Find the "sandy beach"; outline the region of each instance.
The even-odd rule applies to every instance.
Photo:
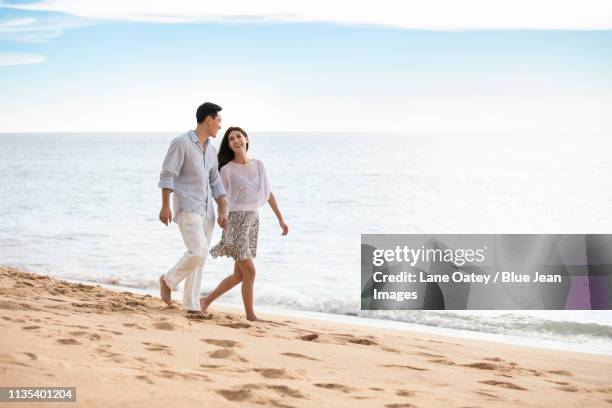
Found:
[[[612,356],[557,351],[391,330],[369,328],[261,313],[265,321],[248,323],[241,314],[212,307],[209,320],[189,320],[177,305],[167,306],[158,298],[63,281],[0,266],[0,386],[77,386],[77,406],[95,407],[126,406],[134,407],[266,405],[282,407],[440,407],[530,406],[535,407],[586,406],[612,406]],[[67,406],[45,402],[27,406]]]

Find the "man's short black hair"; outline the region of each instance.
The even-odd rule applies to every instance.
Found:
[[[216,118],[218,112],[222,110],[222,107],[213,103],[209,102],[205,102],[198,107],[196,114],[197,123],[200,124],[210,115],[213,119]]]

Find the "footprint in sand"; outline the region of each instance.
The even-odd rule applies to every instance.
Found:
[[[495,386],[503,387],[504,388],[516,390],[528,390],[525,388],[509,382],[493,380],[484,380],[478,382],[480,383]]]
[[[238,402],[249,400],[258,404],[282,406],[287,406],[276,401],[257,394],[255,390],[269,389],[284,397],[289,397],[301,399],[307,398],[304,394],[298,390],[289,387],[284,385],[251,384],[244,384],[238,389],[223,389],[215,391],[229,401]]]
[[[532,369],[528,369],[526,370],[535,376],[540,377],[545,375],[544,373],[538,370]]]
[[[211,344],[217,346],[229,348],[234,347],[241,347],[240,343],[237,342],[232,340],[218,339],[210,339],[202,338],[200,340],[206,343]]]
[[[69,327],[83,329],[90,329],[90,327],[89,326],[79,325],[68,325],[65,327]]]
[[[354,388],[345,385],[334,383],[315,383],[314,385],[318,387],[327,389],[332,390],[339,391],[344,393],[348,393],[354,390]]]
[[[572,385],[564,385],[566,386],[555,387],[558,389],[567,392],[576,392],[580,391],[580,389]]]
[[[366,345],[377,345],[377,342],[373,340],[365,338],[355,338],[353,339],[348,339],[348,342],[355,344]]]
[[[123,323],[123,326],[130,328],[141,330],[146,330],[146,328],[145,327],[138,324],[132,323]]]
[[[202,368],[209,369],[218,369],[225,366],[213,364],[200,364],[201,369]]]
[[[488,392],[482,391],[472,391],[476,394],[487,397],[491,399],[499,401],[500,400],[504,400],[504,398],[498,397],[500,396]]]
[[[384,364],[386,365],[381,365],[381,367],[392,368],[401,368],[413,370],[418,371],[430,371],[426,368],[424,368],[408,365],[388,364]]]
[[[251,325],[247,323],[238,322],[234,322],[234,323],[221,324],[221,326],[229,327],[232,328],[236,329],[249,328],[251,327]]]
[[[13,355],[5,353],[0,353],[0,363],[1,365],[8,364],[12,364],[25,367],[29,367],[29,365],[17,359]]]
[[[248,360],[239,355],[232,350],[230,349],[225,348],[214,351],[208,353],[209,357],[219,359],[229,359],[234,361],[247,362],[248,362]]]
[[[247,369],[235,367],[219,365],[211,364],[200,364],[199,367],[200,370],[207,371],[213,370],[217,371],[230,372],[245,373],[250,371],[252,371]]]
[[[126,360],[121,354],[113,352],[110,349],[112,346],[108,344],[104,344],[99,346],[95,349],[96,354],[100,355],[103,357],[107,360],[117,363],[124,363]]]
[[[415,354],[422,356],[429,357],[440,358],[444,358],[445,356],[439,354],[423,352],[418,352]]]
[[[548,373],[553,374],[565,376],[573,376],[573,373],[570,372],[565,370],[549,370]]]
[[[290,357],[305,359],[315,361],[321,361],[317,359],[312,357],[311,357],[298,353],[289,352],[281,353],[281,355]]]
[[[500,368],[498,365],[486,362],[475,362],[477,363],[463,364],[461,365],[465,367],[480,369],[485,370],[494,370]]]
[[[32,360],[37,360],[37,355],[34,353],[28,352],[24,352],[22,353],[26,355]]]
[[[89,309],[89,308],[97,310],[104,310],[106,309],[105,305],[101,304],[89,303],[81,303],[73,302],[72,301],[71,306],[78,308],[85,309]]]
[[[369,345],[377,345],[377,343],[374,339],[376,338],[372,336],[362,337],[357,337],[351,334],[333,334],[332,336],[339,339],[347,341],[354,344]]]
[[[462,345],[458,343],[444,342],[446,341],[433,340],[431,339],[427,341],[433,343],[445,344],[452,345],[462,346]]]
[[[570,383],[562,381],[555,381],[549,380],[545,380],[545,381],[559,385],[570,385]]]
[[[191,380],[198,380],[211,381],[208,376],[201,374],[197,373],[185,372],[181,372],[170,370],[162,370],[154,374],[161,377],[170,379],[179,378]]]
[[[124,303],[128,306],[141,307],[145,307],[146,305],[145,303],[140,301],[134,300],[128,300]]]
[[[172,331],[175,330],[176,326],[170,322],[163,321],[159,321],[152,324],[153,327],[160,330]]]
[[[306,341],[313,341],[319,338],[319,334],[313,333],[311,334],[310,334],[299,336],[299,339]]]
[[[224,389],[222,390],[217,390],[216,392],[221,395],[225,398],[230,401],[237,402],[243,401],[253,396],[253,391],[249,389],[244,389],[234,390]]]
[[[147,376],[143,375],[138,375],[136,378],[145,382],[152,385],[155,383]]]
[[[294,398],[305,398],[305,395],[301,393],[301,392],[297,390],[284,385],[266,385],[267,388],[272,390],[283,396],[288,396]]]
[[[148,366],[152,364],[153,364],[159,367],[165,367],[168,365],[163,363],[155,361],[151,361],[148,359],[144,357],[134,357],[135,360],[140,362]]]
[[[173,355],[171,349],[167,346],[163,344],[157,343],[142,342],[146,347],[147,345],[146,349],[150,351],[158,351],[166,353],[168,355]]]
[[[58,339],[57,342],[64,345],[80,345],[81,343],[76,340],[72,339]]]
[[[101,339],[101,337],[100,335],[95,333],[91,334],[85,331],[73,331],[69,332],[70,335],[78,337],[89,335],[89,339],[92,340],[96,341]]]
[[[104,329],[100,329],[100,331],[111,333],[117,335],[123,335],[123,333],[118,331]]]
[[[186,318],[190,320],[196,321],[211,320],[212,318],[212,314],[208,313],[207,314],[195,313],[188,313],[187,315],[186,313]]]
[[[4,301],[0,301],[0,309],[9,310],[20,310],[24,308],[22,307],[16,303],[10,301],[6,301],[2,300]]]
[[[294,379],[297,377],[287,374],[286,369],[266,368],[257,368],[252,370],[266,378],[273,379],[277,379],[281,378],[286,379]]]
[[[436,359],[432,360],[428,360],[428,361],[433,363],[445,365],[450,366],[456,365],[456,363],[450,360],[446,359]]]

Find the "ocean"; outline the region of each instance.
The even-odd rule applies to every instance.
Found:
[[[284,238],[270,207],[261,208],[255,291],[256,308],[367,318],[369,322],[394,321],[396,326],[438,328],[447,332],[523,339],[528,344],[555,344],[573,350],[612,354],[612,311],[360,311],[360,233],[612,233],[611,138],[607,135],[489,133],[485,134],[366,134],[362,133],[250,132],[250,156],[264,161],[272,189],[291,232]],[[157,220],[162,196],[157,186],[161,164],[170,140],[180,133],[0,134],[0,185],[2,189],[0,240],[0,263],[61,278],[126,287],[157,293],[157,278],[175,263],[184,250],[177,225],[164,226]],[[207,259],[202,289],[206,293],[234,268],[228,258]],[[241,305],[239,287],[222,298],[226,304]],[[213,233],[213,244],[221,238],[219,227]]]

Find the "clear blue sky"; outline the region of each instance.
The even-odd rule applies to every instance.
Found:
[[[170,23],[120,16],[85,17],[79,13],[12,8],[17,2],[0,4],[0,132],[23,131],[178,131],[193,127],[195,107],[206,99],[222,105],[224,125],[235,124],[254,130],[388,131],[481,131],[612,132],[612,30],[486,29],[438,30],[327,21],[296,22],[199,20]]]

